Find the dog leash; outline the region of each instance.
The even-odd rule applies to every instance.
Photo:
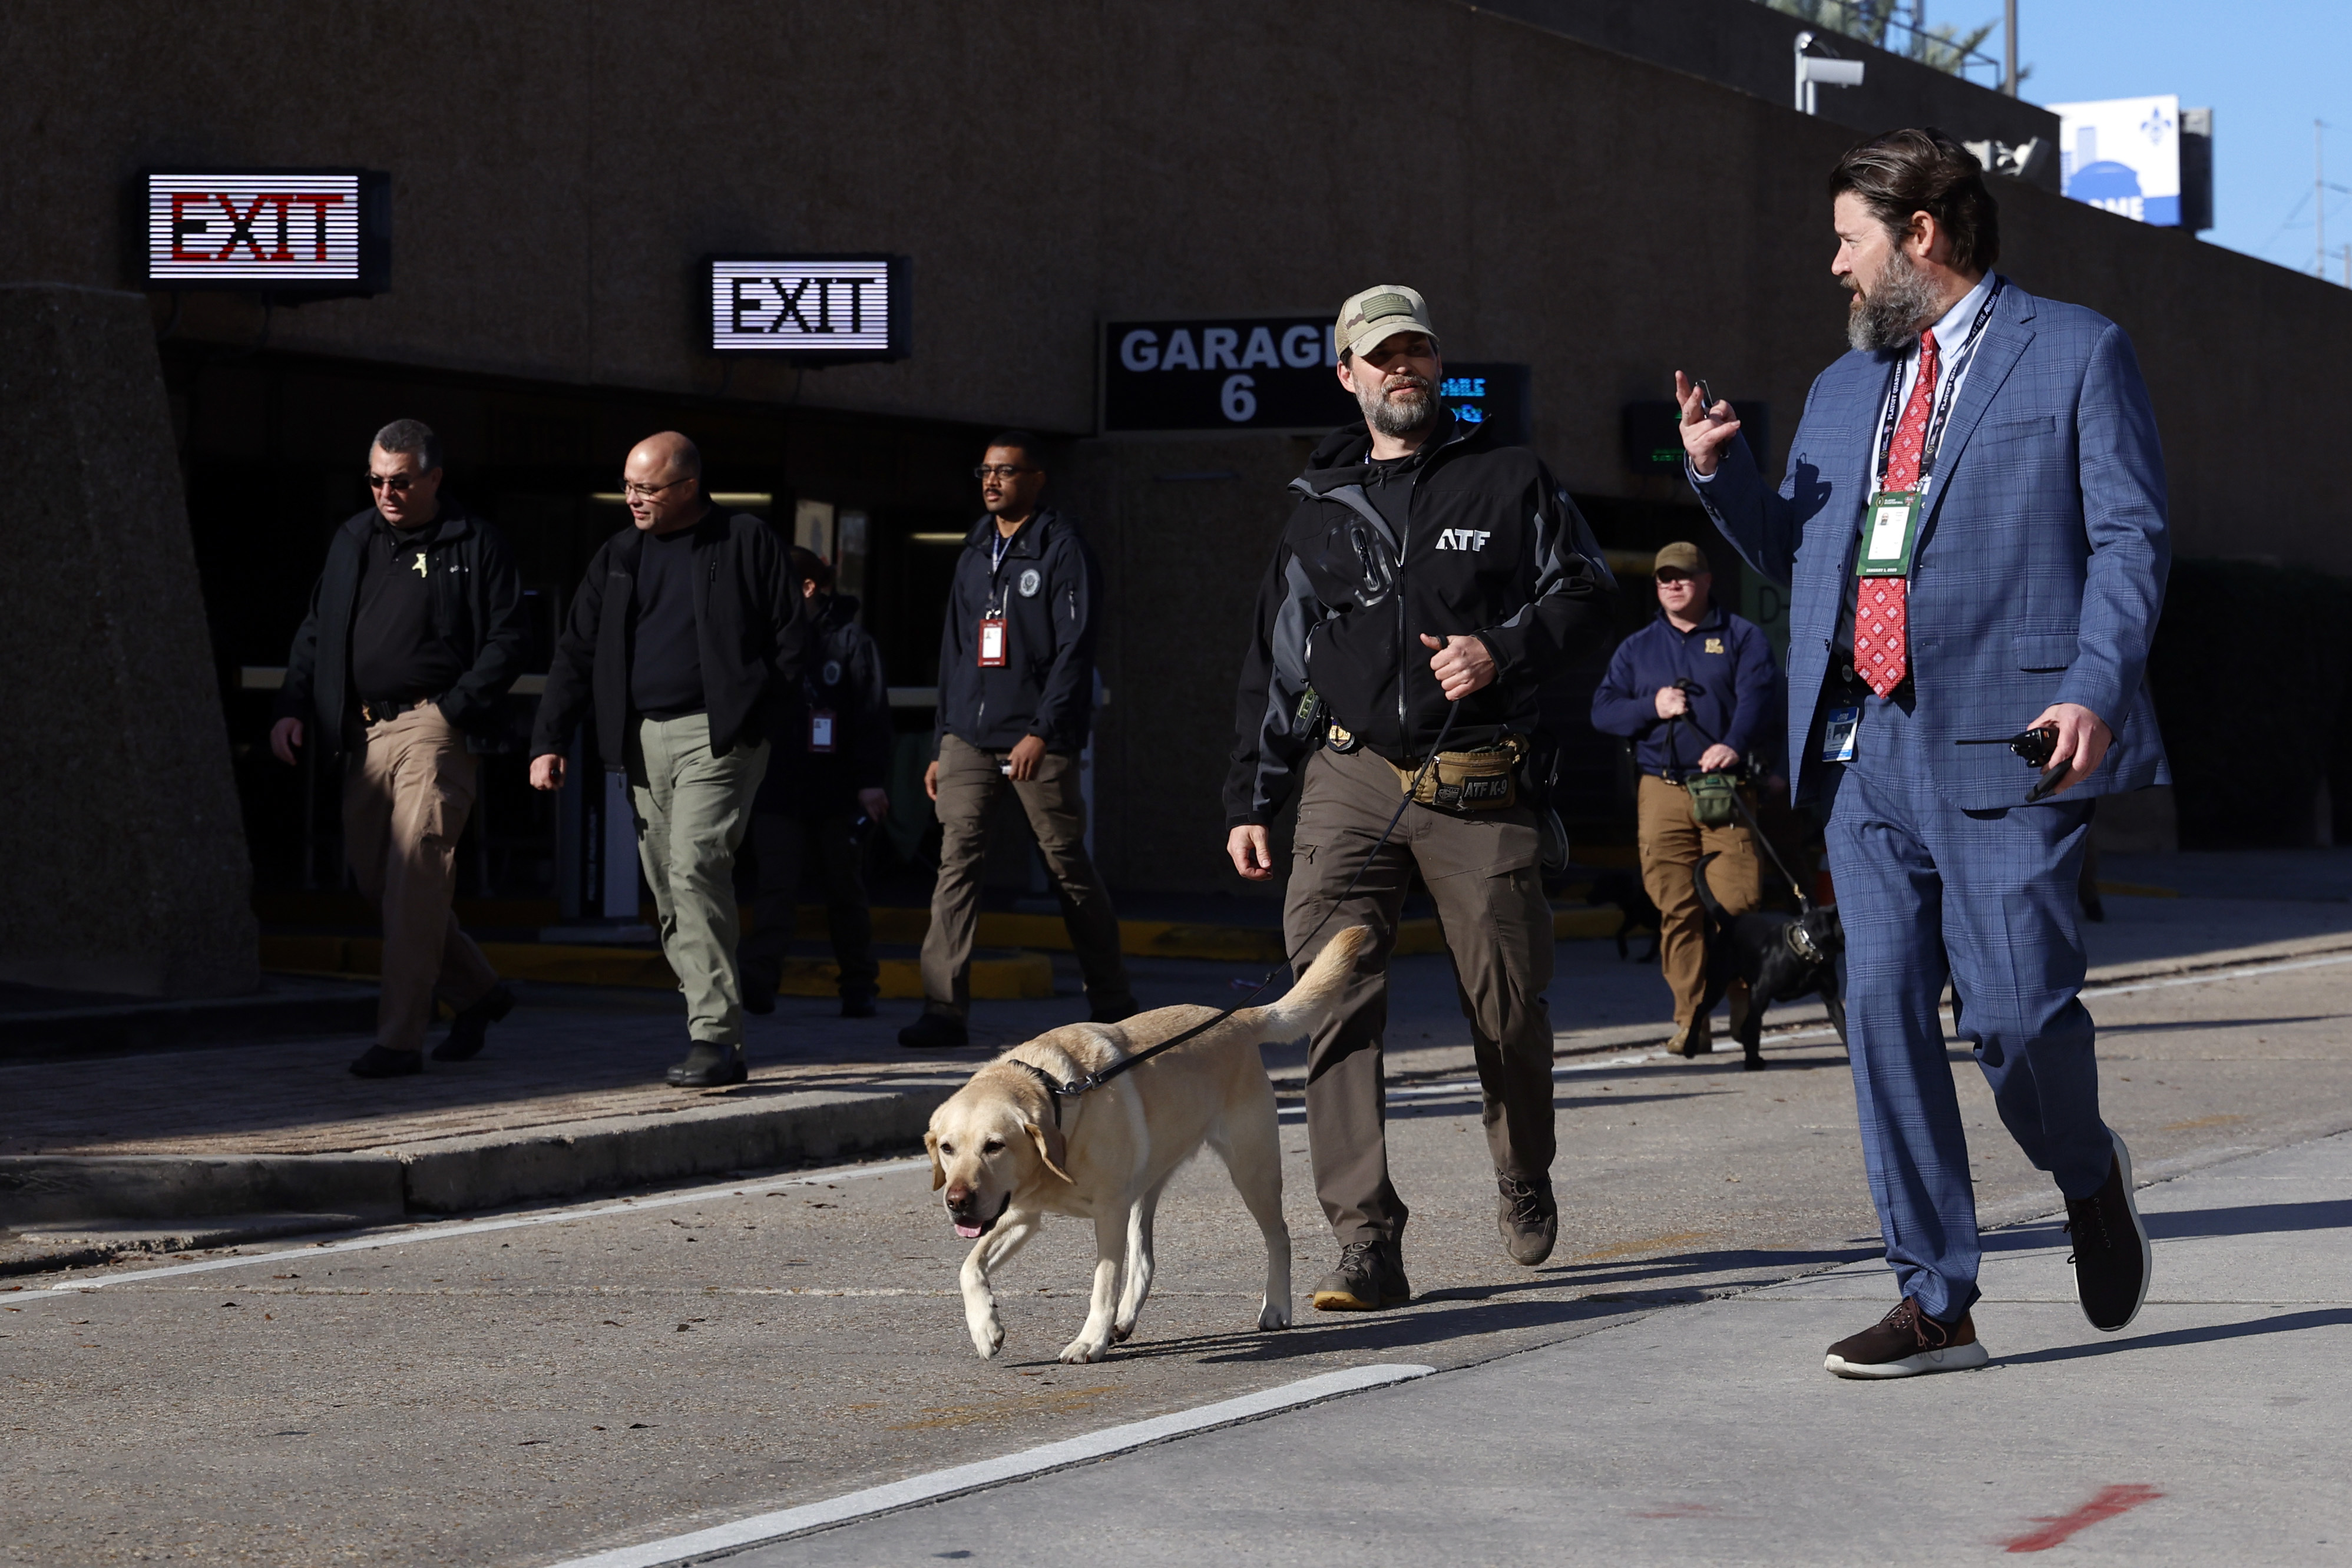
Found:
[[[1770,837],[1749,809],[1739,790],[1736,786],[1729,795],[1733,805],[1803,908],[1811,909],[1812,900],[1781,858]],[[1726,744],[1698,722],[1694,715],[1686,713],[1669,716],[1666,721],[1670,731],[1677,721],[1685,723],[1704,740],[1714,744]],[[1675,684],[1688,696],[1696,684],[1685,678]],[[1668,749],[1673,755],[1671,740]]]
[[[1134,1068],[1217,1026],[1251,1005],[1276,979],[1286,967],[1296,967],[1297,960],[1351,896],[1375,858],[1391,838],[1429,769],[1435,763],[1458,714],[1460,699],[1451,700],[1447,715],[1426,757],[1405,788],[1398,807],[1350,880],[1322,918],[1293,951],[1276,963],[1246,995],[1211,1018],[1143,1051],[1128,1056],[1085,1078],[1061,1082],[1034,1064],[1011,1058],[1042,1081],[1048,1092],[1057,1129],[1061,1126],[1060,1099],[1077,1097],[1107,1084]]]

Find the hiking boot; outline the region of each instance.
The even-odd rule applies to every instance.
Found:
[[[1546,1260],[1555,1247],[1558,1232],[1558,1206],[1549,1179],[1529,1183],[1498,1173],[1498,1228],[1508,1254],[1519,1264],[1534,1268]]]
[[[1665,1047],[1670,1053],[1691,1058],[1709,1054],[1713,1048],[1710,1020],[1706,1016],[1700,1016],[1679,1026]]]
[[[512,1009],[517,1000],[509,986],[501,980],[476,1004],[457,1013],[444,1039],[431,1053],[434,1060],[446,1062],[469,1060],[480,1052],[485,1044],[488,1026],[503,1019]]]
[[[2148,1287],[2152,1258],[2148,1235],[2137,1210],[2129,1153],[2121,1138],[2110,1131],[2115,1154],[2107,1179],[2098,1192],[2084,1199],[2068,1199],[2066,1227],[2073,1243],[2079,1300],[2088,1322],[2103,1331],[2118,1331],[2137,1318]]]
[[[912,1024],[900,1030],[898,1043],[908,1049],[929,1050],[963,1048],[969,1045],[968,1031],[962,1019],[952,1014],[928,1010]]]
[[[748,1065],[740,1048],[703,1041],[694,1041],[687,1057],[667,1069],[665,1081],[675,1087],[701,1089],[724,1087],[748,1080]]]
[[[1915,1299],[1906,1297],[1878,1323],[1829,1347],[1824,1368],[1841,1378],[1885,1379],[1969,1369],[1985,1364],[1989,1354],[1976,1337],[1971,1316],[1965,1314],[1957,1324],[1946,1325],[1926,1315]]]
[[[869,1018],[876,1016],[877,1010],[874,993],[860,991],[841,992],[839,1016],[845,1018]]]
[[[1343,1247],[1337,1267],[1316,1284],[1311,1293],[1312,1306],[1320,1310],[1371,1310],[1409,1301],[1410,1287],[1402,1268],[1399,1243],[1387,1240],[1351,1242]]]
[[[420,1050],[398,1051],[388,1049],[379,1045],[372,1045],[361,1057],[351,1063],[349,1070],[354,1076],[365,1079],[380,1079],[422,1073],[423,1054]]]

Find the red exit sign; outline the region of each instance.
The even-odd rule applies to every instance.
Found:
[[[141,175],[142,278],[149,288],[236,289],[269,292],[371,294],[389,288],[389,174],[352,169],[261,170],[149,170]]]

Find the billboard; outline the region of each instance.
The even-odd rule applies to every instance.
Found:
[[[2181,114],[2178,96],[2168,94],[2128,99],[2046,105],[2062,121],[2060,147],[2062,188],[2066,196],[2152,226],[2177,226],[2182,223]]]
[[[369,294],[389,287],[390,176],[357,169],[218,170],[151,169],[139,175],[142,223],[141,279],[150,289],[254,289],[273,293]]]
[[[908,356],[907,258],[882,254],[707,257],[705,294],[709,302],[708,345],[712,352],[773,353],[802,363],[898,360]]]

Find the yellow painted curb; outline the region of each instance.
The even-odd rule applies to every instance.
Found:
[[[556,984],[673,990],[678,983],[658,950],[559,944],[483,942],[484,956],[503,978]],[[381,939],[312,935],[265,935],[261,940],[261,967],[276,972],[374,979],[381,971]],[[1042,952],[1017,952],[1006,956],[974,958],[971,972],[971,995],[983,1000],[1044,999],[1053,995],[1052,962]],[[810,958],[787,958],[777,990],[782,995],[830,996],[837,992],[839,970],[833,963]],[[880,962],[879,994],[887,999],[920,999],[923,994],[919,964],[913,960],[886,959]]]

